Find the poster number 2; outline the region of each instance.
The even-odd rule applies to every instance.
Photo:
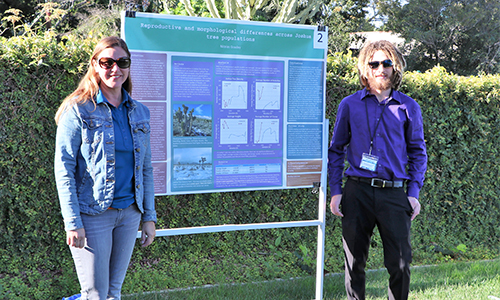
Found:
[[[314,48],[317,49],[327,49],[328,44],[328,40],[327,31],[318,31],[316,27],[314,37]]]
[[[317,42],[320,43],[321,43],[323,42],[322,38],[323,40],[323,33],[319,32],[318,35],[317,39],[318,38]]]

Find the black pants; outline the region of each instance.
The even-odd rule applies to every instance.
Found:
[[[384,263],[390,275],[389,284],[389,299],[399,300],[408,299],[410,276],[410,271],[409,267],[412,259],[410,236],[411,217],[412,209],[403,188],[376,188],[366,183],[359,182],[349,179],[345,185],[341,203],[343,216],[342,223],[343,242],[345,257],[345,282],[348,300],[365,300],[365,269],[371,238],[375,225],[378,227],[383,244],[384,254]]]

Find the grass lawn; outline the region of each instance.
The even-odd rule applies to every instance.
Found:
[[[435,266],[416,267],[412,268],[411,290],[409,299],[425,300],[430,299],[473,300],[500,300],[500,260],[464,263],[445,263]],[[174,300],[214,300],[235,299],[248,300],[281,299],[285,300],[313,299],[315,295],[315,277],[310,277],[303,278],[244,284],[210,286],[179,290],[172,290],[145,294],[124,296],[123,300],[161,300],[165,299]],[[367,272],[367,299],[374,300],[387,300],[387,288],[388,276],[386,270],[376,270]],[[324,300],[330,300],[345,299],[344,280],[343,274],[326,275],[324,282]]]

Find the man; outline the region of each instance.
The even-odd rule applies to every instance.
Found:
[[[389,299],[408,299],[410,275],[409,267],[412,257],[410,238],[411,221],[420,213],[419,192],[423,184],[427,160],[426,149],[423,132],[423,124],[420,107],[413,99],[398,91],[406,64],[401,52],[391,43],[387,41],[370,42],[360,51],[358,67],[360,83],[365,88],[343,99],[339,106],[332,139],[328,154],[328,173],[332,197],[330,206],[333,214],[342,217],[342,231],[345,260],[345,282],[348,299],[365,299],[365,269],[371,237],[376,224],[384,246],[384,263],[390,275],[389,284]],[[345,173],[347,180],[342,191],[342,179],[346,154],[349,166]]]

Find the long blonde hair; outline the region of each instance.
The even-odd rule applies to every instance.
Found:
[[[364,46],[359,55],[358,60],[358,72],[360,84],[365,87],[369,90],[370,88],[368,82],[368,75],[371,70],[368,65],[368,63],[373,56],[375,52],[381,50],[386,54],[388,58],[392,60],[393,64],[393,68],[392,87],[395,91],[399,88],[402,82],[404,70],[406,67],[406,62],[402,54],[396,46],[390,42],[385,40],[381,40],[379,41],[369,42]]]
[[[104,38],[98,42],[88,63],[88,69],[84,77],[80,81],[79,85],[75,91],[74,91],[64,99],[55,116],[56,125],[57,124],[62,114],[71,107],[76,104],[84,104],[88,101],[92,101],[96,106],[95,98],[99,90],[99,85],[101,80],[94,66],[93,61],[97,59],[101,52],[107,48],[121,47],[127,54],[129,58],[131,56],[130,52],[124,40],[118,37],[112,36]],[[128,79],[123,84],[123,88],[130,94],[132,91],[132,84],[129,73]]]

